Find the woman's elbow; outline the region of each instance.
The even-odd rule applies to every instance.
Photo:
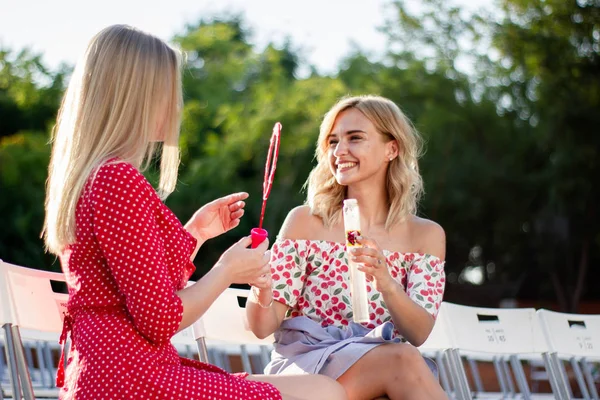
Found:
[[[416,335],[410,342],[413,346],[418,347],[424,344],[427,339],[429,334],[425,335]]]
[[[416,347],[418,347],[424,344],[433,330],[433,323],[432,321],[431,325],[428,325],[417,331],[413,333],[412,337],[410,338],[409,342]]]
[[[253,331],[254,335],[259,339],[263,340],[264,339],[268,337],[271,333],[265,331],[257,330]]]
[[[259,339],[264,339],[273,333],[265,323],[248,318],[248,323],[247,325],[251,332]]]

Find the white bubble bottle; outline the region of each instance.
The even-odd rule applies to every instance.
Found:
[[[353,247],[360,247],[355,238],[360,235],[360,213],[358,203],[356,199],[346,199],[343,203],[343,210],[344,226],[346,235],[346,246],[351,277],[351,300],[353,312],[353,321],[357,323],[369,322],[368,300],[366,286],[366,277],[364,272],[358,270],[358,264],[351,261],[351,255],[348,251]]]

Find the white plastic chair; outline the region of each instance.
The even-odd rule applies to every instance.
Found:
[[[568,314],[542,309],[537,311],[548,346],[547,353],[555,373],[551,375],[551,384],[555,387],[560,388],[560,399],[570,399],[574,398],[571,386],[562,360],[569,361],[584,399],[598,399],[598,395],[590,368],[589,361],[600,361],[600,315]]]
[[[496,397],[517,396],[510,374],[510,366],[512,368],[520,394],[525,399],[533,398],[529,388],[520,359],[541,358],[541,353],[547,351],[541,328],[534,308],[509,309],[482,308],[459,305],[445,302],[444,317],[449,330],[453,345],[459,354],[469,359],[493,362],[502,393],[491,393],[481,392],[481,384],[476,382],[477,390],[475,394],[479,397]],[[458,369],[456,373],[461,377],[462,392],[463,398],[470,400],[473,396],[462,363],[455,359],[454,367]],[[536,398],[549,396],[535,395]],[[474,370],[474,380],[476,380],[476,370]]]
[[[451,353],[453,346],[445,318],[445,303],[443,302],[441,306],[432,331],[425,342],[417,348],[423,355],[434,359],[438,367],[440,382],[446,393],[451,396],[459,396],[457,392],[459,384],[458,376],[455,373],[455,368],[451,366],[453,362]]]
[[[0,399],[4,399],[4,393],[8,394],[12,397],[19,397],[22,393],[20,381],[18,372],[14,342],[14,337],[12,328],[14,320],[8,288],[5,271],[4,262],[0,259],[0,321],[4,334],[4,338],[3,347],[5,348],[7,365],[6,365],[8,378],[10,382],[10,389],[6,388],[0,387]]]
[[[27,268],[5,263],[3,269],[5,280],[10,298],[11,306],[14,317],[12,327],[13,331],[15,352],[17,357],[17,368],[20,378],[25,399],[33,399],[37,397],[57,397],[59,390],[49,385],[34,390],[31,380],[30,372],[26,362],[26,355],[22,340],[24,338],[34,341],[42,341],[54,344],[58,343],[60,335],[62,331],[64,314],[68,298],[67,294],[53,292],[51,281],[66,282],[63,274]],[[54,369],[52,365],[47,365],[47,374],[53,376]],[[50,362],[50,356],[46,361]]]
[[[227,288],[215,301],[198,322],[193,325],[194,335],[198,343],[200,356],[202,361],[208,362],[208,348],[206,344],[207,340],[227,353],[236,352],[235,348],[240,345],[242,363],[244,370],[249,373],[253,373],[250,361],[250,353],[260,356],[263,367],[268,363],[270,357],[268,348],[272,346],[274,339],[272,335],[264,339],[258,339],[249,328],[245,310],[245,303],[251,291],[245,289]]]
[[[175,347],[180,355],[182,355],[188,358],[194,358],[194,353],[197,353],[193,349],[196,345],[196,343],[193,332],[192,327],[189,327],[179,332],[171,338],[171,342]]]

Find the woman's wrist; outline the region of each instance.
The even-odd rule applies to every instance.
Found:
[[[380,292],[382,296],[393,294],[400,292],[404,292],[404,290],[400,290],[398,289],[402,289],[400,285],[397,281],[390,277],[390,279],[388,283],[378,291]]]
[[[206,241],[198,231],[192,225],[188,223],[184,227],[185,230],[189,233],[196,239],[197,243],[197,248],[201,247],[204,242]]]
[[[260,307],[266,309],[270,308],[273,304],[274,300],[273,296],[272,289],[261,289],[255,286],[251,286],[251,291],[255,301]],[[268,301],[265,297],[265,293],[267,293]],[[268,304],[264,304],[268,302]]]

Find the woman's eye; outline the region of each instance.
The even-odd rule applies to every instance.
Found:
[[[331,146],[337,145],[338,141],[336,140],[330,140],[329,143],[330,147]]]
[[[359,140],[362,138],[359,136],[351,136],[350,140],[355,141],[355,140]]]

